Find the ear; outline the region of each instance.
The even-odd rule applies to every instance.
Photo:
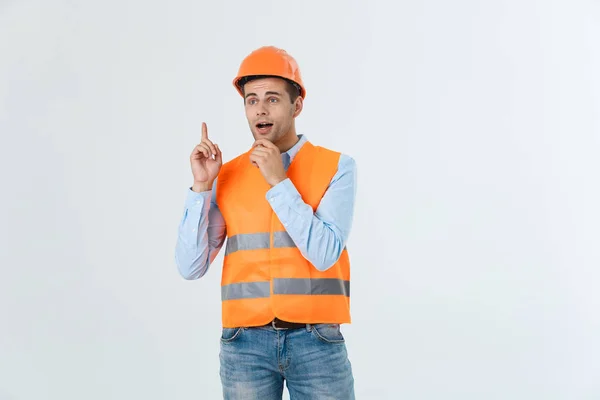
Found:
[[[296,100],[292,109],[293,111],[293,117],[296,118],[301,112],[303,108],[303,101],[302,97],[298,96]]]

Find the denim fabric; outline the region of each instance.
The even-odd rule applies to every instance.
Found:
[[[220,374],[225,400],[281,400],[285,381],[291,400],[354,400],[354,381],[351,364],[348,357],[344,338],[338,324],[315,324],[299,329],[287,330],[275,329],[271,327],[245,328],[223,328],[221,337],[220,358]]]

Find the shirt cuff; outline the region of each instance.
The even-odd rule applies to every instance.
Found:
[[[210,204],[209,200],[211,195],[211,190],[198,193],[194,191],[190,188],[188,188],[186,201],[185,205],[187,209],[191,209],[199,207],[203,207],[206,203]]]
[[[274,209],[280,208],[280,207],[285,205],[290,206],[295,202],[295,200],[301,197],[300,194],[292,182],[289,178],[287,178],[271,188],[269,191],[267,191],[266,197],[268,201]]]

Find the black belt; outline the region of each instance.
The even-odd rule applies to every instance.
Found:
[[[271,326],[275,329],[295,329],[306,328],[306,323],[297,323],[285,321],[276,318],[268,324],[264,325],[267,326]]]

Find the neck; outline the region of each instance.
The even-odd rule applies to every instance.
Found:
[[[275,144],[279,149],[281,153],[287,152],[290,149],[299,141],[299,139],[296,133],[295,129],[291,129],[289,132],[276,143]]]

